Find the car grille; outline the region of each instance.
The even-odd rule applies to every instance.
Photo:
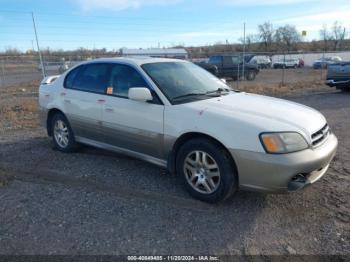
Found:
[[[328,124],[327,124],[321,128],[321,129],[314,133],[313,133],[311,137],[313,147],[314,146],[316,146],[322,143],[328,136],[330,132],[330,130]]]

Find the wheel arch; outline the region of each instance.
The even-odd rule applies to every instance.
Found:
[[[168,157],[168,169],[170,173],[175,174],[176,174],[176,158],[178,151],[181,147],[183,145],[187,142],[193,139],[200,138],[208,139],[209,140],[223,148],[229,159],[233,168],[237,175],[237,179],[239,179],[239,176],[237,166],[233,157],[230,153],[228,149],[217,139],[209,135],[199,132],[190,132],[182,134],[180,137],[179,136],[173,145]]]
[[[46,124],[47,132],[49,136],[52,136],[52,130],[51,123],[53,116],[57,114],[58,113],[62,114],[64,117],[65,115],[60,109],[56,108],[52,108],[48,110]]]

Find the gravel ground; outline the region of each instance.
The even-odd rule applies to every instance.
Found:
[[[178,179],[156,166],[110,152],[84,147],[77,153],[66,154],[55,151],[43,130],[39,128],[3,132],[0,137],[0,254],[191,254],[268,254],[350,254],[350,125],[350,93],[328,92],[324,93],[290,97],[287,98],[317,108],[327,117],[330,125],[340,141],[338,153],[328,172],[320,181],[301,191],[290,194],[278,195],[249,192],[239,192],[229,201],[213,206],[192,199],[181,187]]]

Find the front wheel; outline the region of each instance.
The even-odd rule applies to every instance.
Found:
[[[180,176],[187,191],[195,198],[206,202],[213,203],[226,199],[233,195],[237,190],[238,186],[236,171],[228,154],[224,148],[214,142],[207,139],[198,138],[198,139],[190,140],[181,147],[177,155],[176,166],[177,172]]]
[[[336,87],[336,89],[341,90],[343,92],[350,92],[350,86],[348,87]]]

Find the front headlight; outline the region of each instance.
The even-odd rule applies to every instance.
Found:
[[[278,154],[289,153],[303,150],[309,147],[307,143],[301,134],[294,132],[281,132],[279,133],[263,133],[260,135],[260,139],[262,144],[264,148],[267,153]]]

